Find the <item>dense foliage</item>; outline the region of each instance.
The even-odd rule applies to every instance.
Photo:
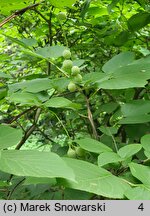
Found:
[[[17,0],[1,0],[0,5],[0,70],[0,199],[130,199],[150,199],[150,94],[150,35],[150,6],[148,0],[82,0],[78,1],[72,0],[45,0],[41,1]]]

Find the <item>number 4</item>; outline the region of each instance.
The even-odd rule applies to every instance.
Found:
[[[144,209],[143,203],[141,203],[138,208],[139,210],[143,211]]]

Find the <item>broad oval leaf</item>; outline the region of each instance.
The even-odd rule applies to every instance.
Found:
[[[1,72],[0,73],[0,78],[9,78],[7,79],[11,78],[11,75]]]
[[[80,108],[80,104],[73,103],[69,100],[67,98],[59,97],[55,97],[48,100],[48,101],[44,103],[44,106],[48,107],[61,108],[71,108],[73,109]]]
[[[123,160],[117,153],[113,152],[103,152],[105,153],[101,153],[98,157],[98,164],[99,166],[103,166],[107,164],[112,163],[119,162]]]
[[[22,130],[10,127],[11,126],[5,125],[0,125],[0,150],[3,149],[5,149],[12,146],[17,145],[20,140],[21,140],[22,136]]]
[[[133,200],[150,200],[150,188],[146,187],[144,186],[146,185],[138,185],[140,186],[131,188],[125,192],[125,195],[128,199]]]
[[[17,92],[10,95],[10,101],[15,102],[13,103],[18,103],[22,105],[29,105],[40,106],[41,104],[41,102],[39,98],[38,99],[38,95],[27,92]]]
[[[145,156],[149,159],[150,159],[150,151],[144,151]]]
[[[142,146],[141,144],[130,144],[128,145],[123,147],[118,150],[120,151],[117,152],[120,157],[123,158],[128,158],[132,156],[141,150]]]
[[[133,31],[137,31],[145,26],[149,23],[150,23],[150,13],[146,12],[139,12],[141,13],[134,14],[128,21],[128,26],[129,30]]]
[[[124,180],[113,175],[111,173],[104,169],[88,162],[83,161],[74,159],[66,158],[64,158],[64,160],[73,170],[75,174],[77,183],[71,181],[61,180],[59,182],[62,186],[62,184],[67,187],[85,191],[106,197],[113,198],[124,198],[124,194],[126,190],[130,188],[130,187]]]
[[[72,168],[69,167],[57,154],[50,152],[41,152],[33,150],[8,150],[6,151],[1,151],[0,154],[0,170],[4,172],[13,174],[19,176],[43,177],[53,178],[57,177],[66,178],[74,181],[75,177]]]
[[[141,144],[146,151],[150,152],[150,134],[148,134],[144,135],[141,139]]]
[[[135,57],[134,53],[127,51],[128,52],[123,52],[113,57],[113,58],[106,62],[102,68],[102,70],[106,73],[111,73],[117,69],[129,64],[130,63],[134,60]]]
[[[81,148],[82,148],[90,152],[96,153],[99,154],[103,152],[109,152],[113,150],[104,144],[96,140],[89,138],[85,138],[83,139],[75,140],[75,142],[79,144]]]
[[[8,85],[10,93],[13,92],[20,90],[20,89],[28,92],[34,93],[38,93],[38,92],[46,90],[51,88],[51,83],[50,79],[46,78],[36,78],[38,79],[28,80],[12,84]]]
[[[54,46],[47,46],[43,48],[40,48],[34,52],[44,58],[57,58],[61,56],[62,56],[62,54],[65,49],[65,47],[63,46],[56,45]]]
[[[129,165],[132,175],[138,179],[144,184],[149,187],[150,187],[150,168],[149,166],[145,166],[140,164],[138,164],[131,162]]]

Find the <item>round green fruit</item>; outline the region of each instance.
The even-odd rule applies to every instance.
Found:
[[[74,76],[75,76],[80,73],[80,68],[77,66],[73,66],[71,70],[71,75]]]
[[[76,147],[76,149],[75,150],[77,155],[81,157],[85,155],[85,153],[84,149],[83,149],[80,147]]]
[[[64,50],[63,53],[63,57],[66,59],[70,59],[71,57],[71,52],[68,50]]]
[[[66,19],[66,13],[64,12],[59,12],[57,16],[57,18],[61,21],[67,20]]]
[[[71,93],[72,92],[76,91],[76,84],[71,81],[68,85],[68,89]]]
[[[82,81],[82,77],[81,74],[77,74],[74,78],[74,81],[77,82],[81,82]]]
[[[71,158],[76,158],[76,154],[75,150],[74,150],[70,148],[69,149],[67,153],[67,156]]]
[[[62,66],[64,70],[67,69],[71,69],[73,64],[74,63],[70,60],[65,60],[64,59],[63,64]]]

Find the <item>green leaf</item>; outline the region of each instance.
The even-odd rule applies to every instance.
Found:
[[[109,152],[113,150],[104,144],[96,140],[89,138],[85,138],[83,139],[75,140],[75,142],[79,144],[81,148],[85,149],[85,150],[99,154],[103,152],[108,152],[109,150]]]
[[[53,178],[58,177],[65,178],[69,179],[73,181],[76,179],[72,170],[57,154],[49,152],[41,152],[33,150],[8,150],[6,151],[1,151],[0,160],[0,169],[4,172],[13,174],[19,176],[43,177]]]
[[[118,35],[117,35],[114,41],[114,44],[117,46],[121,46],[125,44],[128,40],[130,35],[128,31],[123,31]]]
[[[32,38],[24,38],[20,40],[22,42],[28,47],[37,45],[37,43],[36,39]]]
[[[139,164],[138,164],[131,162],[129,165],[131,173],[132,173],[132,175],[138,179],[144,184],[149,187],[150,187],[150,167]]]
[[[10,14],[12,11],[16,11],[25,7],[26,7],[31,4],[31,1],[29,0],[23,1],[25,0],[10,0],[4,1],[6,0],[1,0],[0,5],[0,13],[6,15]]]
[[[113,136],[112,135],[117,133],[118,129],[117,127],[110,127],[102,126],[98,128],[101,132],[109,136]]]
[[[6,37],[14,43],[15,43],[25,48],[26,49],[32,50],[32,48],[26,44],[23,40],[20,40],[16,38],[10,37],[12,36],[6,35],[4,33],[5,38]]]
[[[42,184],[55,185],[56,183],[56,179],[54,178],[48,178],[34,177],[26,177],[25,182],[24,180],[23,185],[28,185],[35,184],[33,185],[38,184]]]
[[[110,163],[113,163],[122,161],[122,158],[117,154],[113,152],[103,152],[105,153],[101,153],[98,157],[98,166],[103,166]]]
[[[48,101],[43,104],[43,105],[47,107],[62,108],[71,108],[73,109],[80,108],[80,105],[75,103],[73,103],[69,100],[67,98],[59,97],[54,97],[48,100]]]
[[[150,188],[145,187],[145,185],[139,185],[138,187],[134,187],[129,189],[125,192],[125,195],[128,199],[133,200],[150,200]]]
[[[61,56],[62,56],[62,54],[65,49],[65,48],[64,46],[56,45],[54,46],[47,46],[43,48],[39,48],[39,49],[35,51],[36,54],[44,58],[57,58]]]
[[[9,78],[7,79],[12,78],[10,75],[2,72],[0,72],[0,78]]]
[[[131,187],[123,180],[111,174],[111,173],[104,169],[88,162],[74,159],[66,158],[64,158],[64,160],[73,170],[75,174],[76,178],[76,182],[61,180],[60,182],[61,186],[62,184],[67,187],[85,191],[111,198],[124,198],[124,192]]]
[[[123,158],[128,158],[132,156],[141,150],[142,146],[141,144],[128,144],[128,145],[121,148],[120,148],[118,152],[117,152],[120,157]]]
[[[7,95],[7,88],[0,88],[0,100],[6,97]]]
[[[81,15],[82,19],[84,19],[85,15],[87,12],[89,8],[91,1],[92,0],[86,0],[84,4],[81,9]]]
[[[76,0],[59,0],[59,1],[47,0],[51,3],[50,4],[58,8],[69,7],[71,8],[74,3],[75,5]]]
[[[149,113],[150,107],[150,102],[149,100],[145,100],[141,99],[142,100],[134,100],[129,103],[128,103],[121,105],[121,109],[123,116],[127,117],[130,116],[136,116]]]
[[[150,13],[143,11],[145,12],[140,12],[136,14],[133,15],[128,21],[128,26],[129,30],[133,31],[137,31],[145,26],[150,23]]]
[[[138,116],[140,115],[135,116],[125,117],[121,119],[118,123],[121,124],[138,124],[143,123],[150,122],[150,115],[146,114],[144,115],[142,115]]]
[[[22,137],[22,130],[13,128],[7,125],[0,125],[0,149],[4,149],[18,144],[19,140],[20,141]]]
[[[145,156],[149,159],[150,159],[150,151],[144,151]]]
[[[101,78],[102,79],[97,79],[96,83],[98,88],[109,89],[124,89],[138,87],[143,87],[147,84],[147,80],[150,79],[150,70],[149,55],[147,58],[143,58],[139,60],[133,61],[135,56],[131,53],[126,52],[118,55],[114,57],[105,64],[102,68],[107,75],[106,76]]]
[[[145,150],[150,152],[150,134],[148,134],[144,135],[141,139],[141,144]]]
[[[134,100],[129,103],[128,103],[121,105],[121,111],[123,115],[124,118],[119,121],[120,124],[127,124],[142,123],[149,122],[150,120],[150,115],[147,113],[149,113],[150,105],[150,101],[141,99],[142,100]]]
[[[135,54],[133,52],[127,51],[128,52],[123,52],[113,57],[113,58],[106,62],[102,68],[102,70],[106,73],[111,73],[117,69],[119,68],[127,65],[134,61],[135,57]]]
[[[17,91],[21,89],[28,92],[34,93],[38,93],[38,92],[46,90],[51,88],[52,85],[51,84],[52,81],[50,79],[46,78],[37,78],[37,79],[22,81],[24,82],[20,82],[13,84],[11,84],[7,87],[9,87],[9,91],[12,92],[13,92]]]
[[[111,11],[117,4],[120,0],[112,0],[110,4],[108,6],[108,10],[110,14]]]
[[[27,92],[16,92],[18,93],[14,93],[10,95],[10,101],[15,102],[13,103],[18,103],[22,105],[29,105],[40,106],[41,104],[41,102],[36,94],[29,93]]]

